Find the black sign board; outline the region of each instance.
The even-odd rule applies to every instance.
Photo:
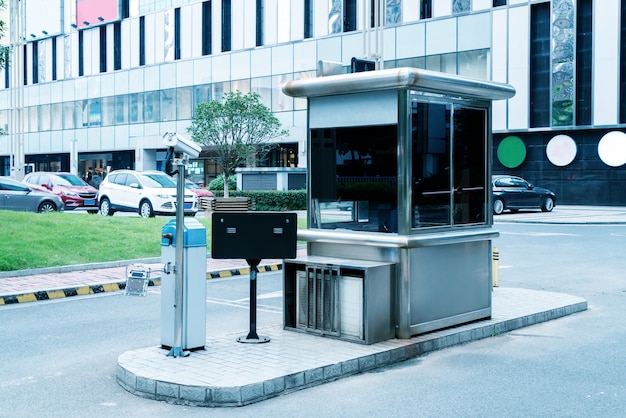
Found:
[[[360,59],[352,56],[351,63],[351,73],[363,72],[368,71],[375,71],[375,61],[371,60],[364,59]]]
[[[211,256],[216,259],[242,259],[251,260],[296,258],[297,213],[271,212],[212,212],[212,243]]]

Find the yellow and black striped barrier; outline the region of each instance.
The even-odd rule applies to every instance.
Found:
[[[120,282],[81,286],[77,287],[70,287],[62,289],[44,290],[19,294],[0,296],[0,306],[21,303],[49,300],[64,298],[74,296],[79,296],[124,290],[126,287],[126,281],[120,281]],[[249,267],[235,269],[207,272],[206,279],[223,278],[250,274]],[[265,272],[280,271],[282,268],[282,264],[270,264],[257,267],[259,273]],[[148,281],[148,286],[161,286],[161,277],[156,277]]]

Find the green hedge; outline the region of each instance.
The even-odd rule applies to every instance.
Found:
[[[275,211],[298,210],[306,210],[306,190],[297,190],[277,191],[273,190],[251,191],[237,191],[229,191],[229,197],[248,197],[252,198],[254,210],[259,211]],[[214,190],[213,192],[216,197],[223,197],[223,190]]]

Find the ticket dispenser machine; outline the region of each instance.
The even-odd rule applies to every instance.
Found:
[[[183,247],[182,308],[182,324],[181,328],[182,338],[182,349],[190,351],[204,349],[206,341],[206,265],[207,251],[206,228],[195,219],[186,219],[184,224]],[[164,268],[161,283],[161,347],[169,350],[176,345],[176,276],[174,268],[175,264],[176,236],[176,220],[171,220],[162,228],[161,257]]]

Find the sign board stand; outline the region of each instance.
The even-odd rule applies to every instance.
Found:
[[[263,258],[276,258],[280,259],[296,257],[297,215],[293,213],[269,212],[236,212],[224,213],[214,212],[212,219],[212,257],[216,259],[241,258],[245,259],[250,267],[250,328],[247,337],[238,337],[237,341],[243,343],[265,343],[270,341],[269,337],[263,336],[259,337],[256,331],[257,280],[258,266]]]

